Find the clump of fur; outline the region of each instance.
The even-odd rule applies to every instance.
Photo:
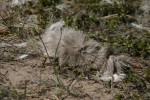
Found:
[[[47,29],[45,33],[41,36],[44,43],[48,52],[48,55],[51,57],[55,57],[55,56],[59,58],[59,62],[60,66],[68,65],[71,66],[75,67],[76,66],[80,66],[88,68],[97,68],[103,65],[104,60],[106,60],[106,56],[105,53],[107,49],[106,48],[108,47],[104,47],[99,43],[94,40],[88,40],[87,41],[86,36],[82,31],[78,31],[72,28],[68,28],[64,27],[63,29],[64,22],[62,21],[61,21],[54,24]],[[45,56],[47,55],[43,46],[43,51]]]
[[[124,55],[112,55],[110,56],[109,57],[109,58],[106,63],[106,70],[100,79],[104,81],[108,81],[113,79],[114,82],[122,81],[126,76],[126,75],[131,67],[133,62],[135,61],[128,56]],[[98,77],[100,76],[102,75],[98,75]]]
[[[117,56],[113,55],[110,56],[109,53],[109,46],[106,44],[98,43],[97,41],[93,40],[88,40],[87,41],[86,36],[82,31],[78,31],[72,28],[62,27],[64,26],[64,22],[62,21],[60,21],[53,24],[49,27],[47,29],[43,35],[41,36],[44,43],[46,47],[47,51],[47,54],[44,47],[42,44],[42,46],[43,52],[46,57],[48,52],[48,54],[51,57],[58,57],[59,59],[59,65],[61,66],[68,65],[71,67],[78,67],[83,68],[88,70],[90,68],[96,68],[96,69],[101,71],[106,70],[101,78],[101,80],[107,81],[112,79],[113,75],[114,77],[114,82],[120,81],[126,76],[125,74],[126,68],[130,67],[128,63],[132,60],[129,59],[129,57],[122,55]]]

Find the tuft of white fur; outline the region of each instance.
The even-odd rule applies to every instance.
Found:
[[[119,82],[123,80],[126,76],[126,74],[121,74],[117,75],[119,74],[115,74],[113,75],[114,79],[114,82]]]
[[[123,80],[126,76],[126,74],[113,74],[113,76],[107,75],[103,75],[105,76],[100,77],[100,80],[104,81],[108,81],[112,80],[112,77],[114,77],[113,83],[114,82],[119,82]]]
[[[113,73],[113,75],[110,75],[110,71],[106,70],[108,71],[104,72],[104,73],[100,78],[100,80],[104,81],[108,81],[112,80],[112,76],[114,78],[113,82],[118,82],[122,81],[125,77],[126,79],[126,74],[124,73]],[[112,70],[111,69],[111,71],[112,71]],[[119,72],[119,71],[118,70],[118,72]],[[98,75],[98,77],[99,77],[99,76]]]
[[[67,9],[71,6],[70,5],[66,3],[61,3],[63,4],[59,4],[55,7],[58,9],[64,11],[62,10]]]
[[[60,30],[64,25],[64,21],[60,21],[58,22],[57,22],[53,24],[49,27],[48,27],[43,35],[41,35],[42,41],[44,42],[44,46],[45,45],[48,52],[48,54],[50,57],[54,57],[55,56],[55,52],[58,44],[61,33],[61,30]],[[40,45],[41,44],[44,55],[47,56],[46,50],[45,49],[42,43],[40,41]]]
[[[25,0],[12,0],[12,5],[21,5],[25,3]]]
[[[150,1],[148,0],[142,0],[140,7],[141,6],[140,8],[145,12],[143,13],[149,13],[150,11]]]
[[[104,73],[100,78],[100,80],[107,81],[108,81],[112,80],[112,76],[114,78],[113,82],[118,82],[123,80],[126,76],[126,74],[124,73],[128,72],[129,68],[130,70],[131,64],[133,61],[131,58],[125,55],[112,56],[112,54],[107,61],[107,66],[106,64],[107,68],[106,72],[104,72]]]
[[[123,4],[121,3],[125,1],[123,0],[102,0],[101,3],[102,4],[113,4],[117,3],[118,4]]]

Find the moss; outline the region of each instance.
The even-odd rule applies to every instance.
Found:
[[[60,2],[60,0],[38,0],[38,4],[39,4],[44,7],[54,6]]]
[[[123,100],[124,96],[122,94],[116,93],[114,97],[115,100]]]
[[[21,97],[15,89],[11,89],[7,87],[1,86],[0,87],[0,99],[3,100],[5,99],[10,100],[15,99],[16,100],[20,100],[21,98]]]
[[[130,27],[128,23],[130,23],[135,20],[131,18],[131,19],[126,16],[126,14],[134,15],[135,11],[136,12],[139,5],[138,4],[140,3],[139,0],[128,0],[128,3],[126,0],[124,3],[111,5],[100,5],[100,0],[88,1],[80,1],[81,0],[78,1],[72,5],[72,9],[71,7],[68,12],[63,11],[63,17],[68,27],[74,27],[74,28],[82,30],[88,33],[90,33],[89,35],[93,38],[99,41],[100,40],[101,42],[101,37],[108,42],[112,43],[112,47],[113,46],[115,50],[120,50],[120,52],[124,52],[129,54],[133,56],[141,56],[145,58],[146,59],[150,59],[145,55],[150,55],[150,51],[149,48],[150,42],[148,38],[149,37],[148,35],[149,33],[145,33],[139,31],[138,32],[132,27]],[[108,15],[112,15],[113,14],[117,14],[118,16],[114,18],[110,18],[109,20],[102,20],[101,18]],[[94,32],[98,32],[99,35],[91,35],[91,33],[94,34],[98,34]],[[136,35],[140,33],[143,36]],[[131,32],[126,35],[127,31]],[[67,13],[70,12],[72,13]],[[132,30],[134,31],[129,31]],[[146,35],[146,34],[147,34],[147,38]]]

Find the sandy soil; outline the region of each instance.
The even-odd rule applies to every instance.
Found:
[[[79,100],[79,97],[74,97],[70,95],[60,88],[57,90],[56,86],[55,77],[53,70],[51,66],[43,66],[41,63],[41,59],[39,58],[32,58],[30,59],[22,60],[22,61],[2,62],[1,64],[0,73],[5,76],[2,78],[7,79],[2,83],[5,85],[14,87],[19,93],[23,95],[24,93],[25,87],[26,89],[26,98],[29,100],[45,100],[54,100],[52,99],[58,97],[59,99],[60,100],[65,97],[65,99],[63,100]],[[74,91],[80,95],[84,95],[80,97],[84,100],[111,100],[112,97],[110,93],[109,92],[109,88],[108,88],[104,85],[91,80],[87,80],[85,79],[79,80],[68,78],[59,77],[61,78],[67,88],[69,86],[70,91]],[[73,79],[73,81],[70,87],[69,85],[70,83]],[[56,93],[58,90],[58,94]],[[26,87],[25,85],[26,82]]]
[[[106,84],[102,82],[96,82],[95,80],[83,78],[74,78],[70,76],[72,75],[67,74],[61,73],[59,77],[67,89],[77,95],[77,97],[74,96],[69,93],[63,89],[61,85],[57,84],[56,77],[54,73],[53,66],[52,68],[51,62],[47,61],[44,64],[44,59],[43,55],[38,52],[36,53],[34,52],[39,51],[33,46],[29,46],[21,48],[17,48],[6,46],[0,50],[1,57],[0,62],[0,72],[1,78],[0,76],[1,83],[0,81],[1,86],[6,86],[12,88],[13,88],[23,97],[21,98],[25,98],[28,100],[79,100],[112,100],[112,94],[110,93],[110,89],[107,82],[107,84]],[[3,38],[4,41],[11,44],[16,43],[22,43],[23,41],[18,39],[17,37],[11,36],[7,36],[7,38]],[[29,54],[29,56],[23,59],[16,59],[16,56],[23,54],[21,53],[25,53]],[[14,55],[11,58],[10,55]]]

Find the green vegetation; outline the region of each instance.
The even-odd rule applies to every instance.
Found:
[[[140,5],[140,0],[128,0],[124,2],[123,1],[118,4],[115,2],[111,5],[104,5],[100,4],[100,0],[94,0],[90,1],[80,0],[76,1],[73,3],[69,3],[70,7],[69,9],[64,9],[66,10],[61,11],[54,6],[62,1],[58,0],[40,0],[35,4],[30,2],[19,8],[19,10],[17,6],[9,11],[10,13],[7,14],[8,18],[3,20],[3,24],[6,25],[9,33],[16,33],[22,36],[24,36],[24,34],[34,34],[41,33],[41,29],[45,28],[50,22],[58,21],[61,17],[65,20],[66,24],[66,26],[71,27],[85,31],[88,35],[89,38],[92,38],[98,41],[111,43],[112,47],[115,51],[115,53],[127,53],[133,56],[142,57],[145,59],[150,59],[150,33],[148,32],[139,30],[128,24],[136,20],[136,13],[138,13],[139,3]],[[14,26],[14,23],[19,23],[19,19],[18,17],[24,18],[24,19],[28,20],[27,16],[30,15],[36,15],[38,20],[37,24],[39,28],[35,30],[34,26],[30,30],[28,29],[24,30],[23,25],[19,29]],[[12,17],[12,15],[14,16],[16,15],[20,15],[17,17]]]
[[[15,99],[16,100],[20,100],[21,98],[21,97],[17,92],[15,89],[9,89],[8,87],[0,86],[0,99],[3,100],[11,100]]]

